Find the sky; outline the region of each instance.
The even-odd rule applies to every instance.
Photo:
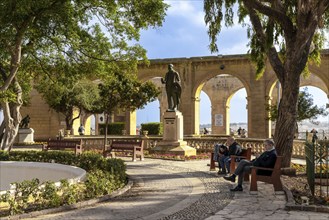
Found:
[[[147,55],[149,59],[208,56],[221,54],[223,55],[242,54],[246,54],[248,50],[247,45],[248,41],[246,29],[238,24],[228,28],[224,26],[218,38],[218,44],[219,52],[213,55],[208,48],[209,42],[209,38],[207,32],[207,28],[204,22],[203,0],[167,0],[166,3],[170,5],[162,27],[142,31],[139,43],[147,50]],[[232,97],[230,112],[231,118],[230,123],[247,122],[246,99],[246,93],[245,89],[241,89]],[[137,111],[137,125],[143,123],[160,121],[159,110],[159,101],[150,103],[143,109]],[[211,124],[211,115],[210,111],[211,105],[209,98],[205,93],[201,92],[200,99],[200,124]],[[320,107],[324,107],[329,101],[323,91],[314,87],[308,87],[308,92],[313,95],[314,103]],[[329,121],[329,116],[318,118],[319,121]],[[329,43],[327,40],[325,48],[329,48]],[[328,37],[329,39],[329,33],[327,32]]]

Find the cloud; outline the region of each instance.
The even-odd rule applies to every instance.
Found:
[[[181,18],[190,22],[195,25],[200,26],[205,26],[204,18],[203,5],[203,1],[193,1],[195,2],[189,1],[165,1],[166,3],[170,5],[170,6],[167,12],[167,16],[171,16],[175,18]]]

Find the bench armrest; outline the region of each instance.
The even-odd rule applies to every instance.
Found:
[[[251,166],[251,169],[262,170],[274,171],[274,168],[270,168],[262,167]]]

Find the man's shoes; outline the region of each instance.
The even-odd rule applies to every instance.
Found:
[[[230,189],[231,192],[242,191],[243,191],[243,190],[242,186],[241,186],[237,185],[239,186],[234,187],[236,188]]]
[[[227,174],[226,171],[218,171],[218,173],[216,174],[221,175],[226,175]]]
[[[226,180],[233,182],[235,182],[235,180],[236,176],[234,175],[230,175],[232,176],[224,176],[223,178]]]

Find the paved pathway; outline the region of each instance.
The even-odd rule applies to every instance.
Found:
[[[260,183],[258,185],[259,191],[258,195],[249,195],[248,184],[244,186],[244,192],[230,193],[229,189],[234,185],[217,176],[215,172],[210,172],[207,166],[208,160],[179,162],[160,160],[147,159],[144,161],[130,162],[128,158],[124,158],[127,162],[127,172],[134,181],[134,185],[129,191],[115,199],[107,202],[97,204],[93,206],[55,214],[40,216],[32,219],[68,219],[113,219],[134,220],[161,219],[165,220],[174,219],[205,219],[209,220],[226,219],[314,219],[329,219],[329,213],[322,213],[295,211],[284,211],[286,201],[285,195],[275,195],[271,185]]]

